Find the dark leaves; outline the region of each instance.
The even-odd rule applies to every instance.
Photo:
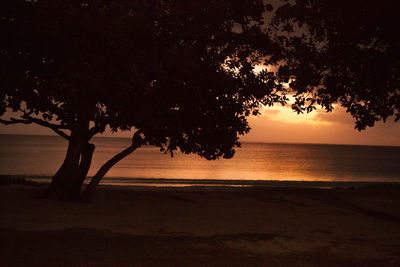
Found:
[[[224,0],[186,1],[179,0],[155,1],[128,0],[114,1],[93,0],[89,1],[45,0],[28,2],[21,0],[8,0],[1,3],[0,11],[2,36],[0,42],[0,88],[4,88],[9,100],[2,99],[1,113],[7,107],[18,111],[22,106],[45,121],[55,120],[71,129],[77,125],[80,120],[87,119],[95,125],[89,135],[101,132],[108,126],[114,131],[122,131],[136,128],[142,131],[147,142],[160,147],[169,153],[179,149],[184,153],[196,153],[208,159],[233,156],[235,146],[239,146],[238,135],[249,132],[246,116],[256,113],[261,101],[272,103],[280,100],[275,94],[276,78],[253,74],[254,66],[263,60],[265,64],[275,64],[280,58],[267,49],[279,49],[260,28],[264,10],[272,10],[270,5],[265,6],[261,0],[228,1]]]
[[[400,110],[400,63],[399,59],[400,43],[399,38],[400,32],[398,27],[394,27],[397,23],[397,11],[393,8],[397,2],[392,0],[385,0],[378,3],[372,0],[364,1],[358,0],[349,2],[344,0],[335,1],[323,0],[298,0],[293,2],[282,5],[277,11],[273,22],[282,32],[278,34],[285,60],[278,72],[278,76],[284,81],[293,80],[289,85],[291,90],[296,94],[312,94],[313,96],[305,101],[298,99],[292,107],[299,113],[305,111],[311,111],[315,102],[330,111],[335,103],[340,103],[356,120],[356,128],[360,130],[373,126],[375,122],[381,120],[385,121],[394,114],[396,121]]]

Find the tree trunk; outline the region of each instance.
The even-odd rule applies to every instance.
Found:
[[[110,169],[118,162],[130,154],[138,148],[142,146],[144,141],[140,135],[142,133],[138,130],[134,135],[133,137],[131,146],[122,151],[113,157],[104,164],[93,177],[82,195],[82,200],[85,201],[90,201],[97,187],[97,186],[101,180]]]
[[[82,185],[86,177],[90,167],[95,146],[92,144],[87,143],[80,149],[78,159],[77,161],[75,157],[70,157],[68,151],[64,162],[53,178],[51,183],[46,193],[46,197],[59,199],[62,200],[71,200],[75,201],[80,199]]]
[[[95,147],[93,144],[88,143],[83,146],[81,154],[81,158],[80,163],[78,169],[78,174],[76,178],[77,179],[73,179],[73,183],[71,195],[73,200],[79,200],[81,195],[81,191],[82,185],[84,181],[87,176],[92,161],[92,157]]]
[[[82,184],[87,175],[90,167],[95,146],[89,143],[87,137],[88,126],[82,125],[80,127],[71,132],[71,133],[66,156],[62,165],[53,178],[51,183],[44,197],[54,198],[62,200],[79,200],[80,198]]]
[[[92,161],[92,157],[95,147],[93,144],[88,143],[87,127],[82,129],[86,129],[86,131],[72,131],[69,141],[67,153],[64,162],[53,178],[51,183],[45,195],[45,197],[63,200],[71,200],[75,201],[80,200],[90,200],[97,186],[106,173],[118,162],[130,154],[139,147],[143,145],[144,141],[141,136],[140,130],[136,132],[133,137],[131,146],[122,151],[104,164],[91,180],[84,193],[81,198],[81,191],[82,185],[88,173]]]

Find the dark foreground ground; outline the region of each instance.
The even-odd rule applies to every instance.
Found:
[[[291,188],[230,188],[222,187],[170,188],[136,187],[128,189],[105,187],[101,188],[92,203],[72,203],[34,198],[45,188],[33,185],[1,185],[0,190],[0,266],[400,266],[400,188],[396,186],[377,186],[341,189]]]

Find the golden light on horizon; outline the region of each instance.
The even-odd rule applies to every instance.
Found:
[[[317,112],[315,111],[308,113],[303,113],[299,114],[291,109],[291,105],[295,102],[294,96],[290,95],[285,96],[289,99],[288,103],[284,106],[277,104],[271,107],[264,106],[260,109],[261,115],[268,116],[270,120],[274,121],[278,121],[284,123],[298,124],[307,125],[327,125],[332,123],[326,121],[322,121],[317,119]],[[267,66],[262,64],[254,65],[254,72],[257,74],[264,70],[273,72],[277,71],[277,67],[269,65]],[[288,89],[289,85],[287,82],[282,85]]]
[[[268,116],[270,120],[274,121],[278,121],[284,123],[298,124],[307,125],[329,125],[333,123],[329,121],[320,120],[318,117],[318,110],[323,111],[319,106],[315,107],[318,109],[309,113],[305,112],[299,114],[293,110],[292,110],[291,106],[295,101],[293,96],[287,94],[287,98],[289,99],[288,103],[284,106],[277,104],[273,106],[269,107],[264,105],[260,110],[262,116]],[[338,105],[333,105],[335,109]]]

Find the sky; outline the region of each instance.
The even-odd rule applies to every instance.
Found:
[[[340,107],[336,107],[333,112],[328,113],[324,110],[318,109],[309,114],[302,114],[298,115],[288,107],[280,107],[277,106],[266,109],[264,109],[261,116],[249,118],[249,122],[252,127],[252,131],[248,135],[241,138],[242,141],[261,142],[306,143],[343,144],[372,145],[389,145],[400,146],[400,123],[395,123],[392,118],[385,123],[379,122],[373,127],[360,132],[354,128],[354,120],[350,114],[346,113],[344,109]]]
[[[261,110],[262,114],[256,117],[253,116],[249,118],[249,123],[252,129],[248,135],[241,136],[240,140],[244,142],[248,142],[310,143],[335,144],[379,145],[387,145],[400,146],[400,123],[394,123],[392,118],[385,123],[379,122],[373,127],[360,132],[354,128],[354,119],[340,107],[335,107],[334,111],[329,113],[323,110],[318,109],[308,114],[302,114],[298,115],[286,106],[275,105],[271,107],[266,107]],[[50,129],[35,125],[26,125],[20,124],[4,126],[0,124],[0,134],[25,134],[54,135]],[[112,134],[109,130],[102,136],[131,137],[132,133],[126,132]]]

